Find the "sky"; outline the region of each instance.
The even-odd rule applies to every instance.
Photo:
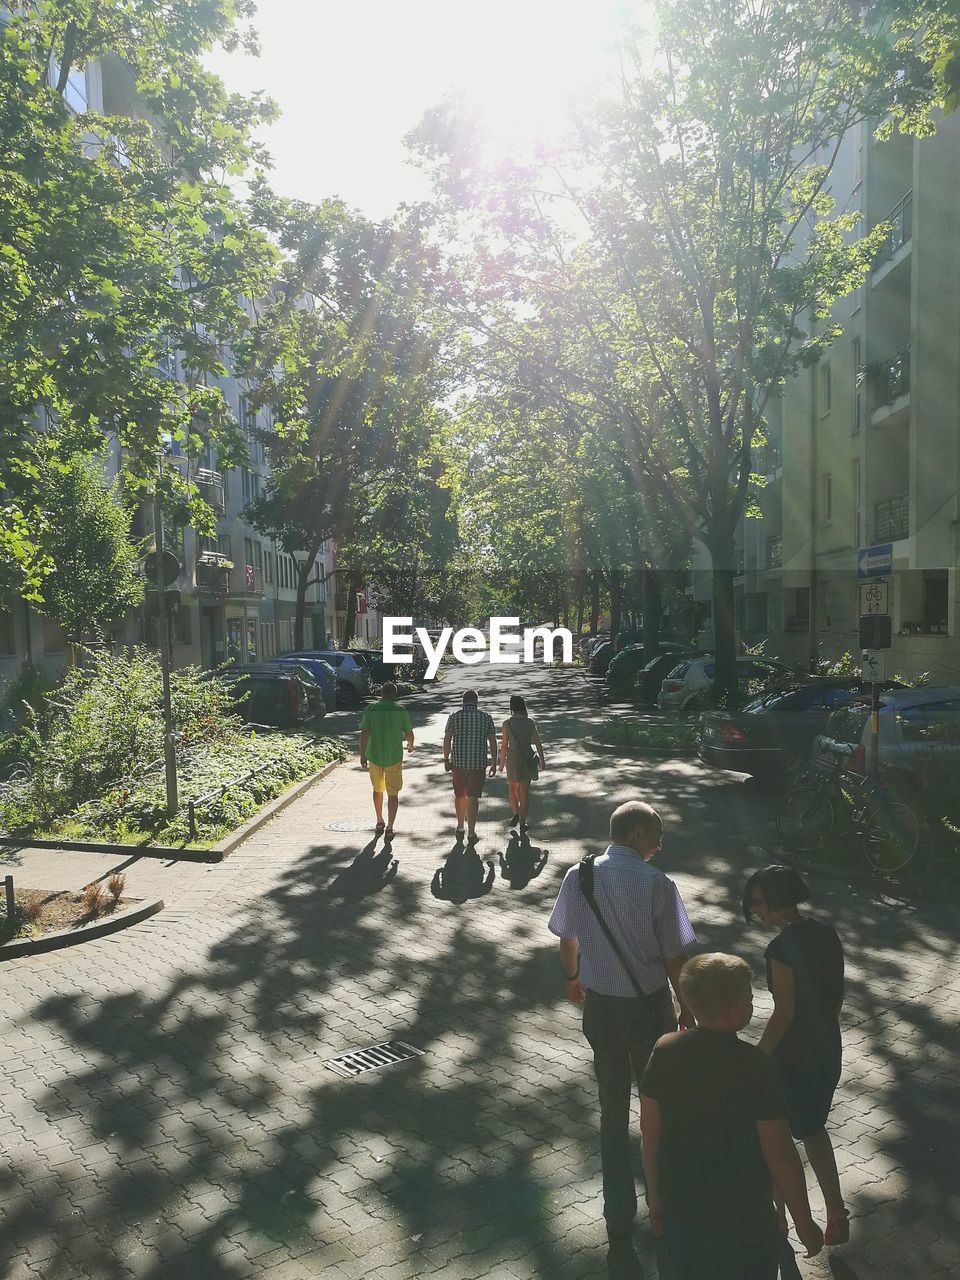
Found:
[[[232,90],[247,93],[261,89],[281,107],[282,117],[262,135],[274,157],[273,186],[283,195],[314,201],[336,195],[373,218],[387,217],[399,203],[428,196],[424,178],[408,161],[403,140],[427,110],[455,92],[481,111],[492,140],[521,141],[556,135],[569,93],[582,91],[613,65],[613,48],[620,13],[636,6],[629,0],[259,0],[257,24],[262,50],[259,58],[216,51],[206,60]]]

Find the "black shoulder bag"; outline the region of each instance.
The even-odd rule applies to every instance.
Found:
[[[586,855],[579,865],[579,885],[606,938],[629,978],[638,996],[646,999],[646,995],[637,979],[620,946],[601,913],[594,897],[594,865],[596,854]]]

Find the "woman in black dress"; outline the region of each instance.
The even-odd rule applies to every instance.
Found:
[[[849,1215],[844,1203],[832,1144],[825,1126],[841,1071],[841,1041],[839,1018],[844,992],[844,956],[839,938],[832,925],[800,914],[798,904],[809,899],[808,886],[792,867],[774,865],[754,873],[747,882],[743,896],[744,917],[780,931],[766,949],[767,984],[774,998],[774,1010],[761,1036],[759,1047],[773,1057],[779,1068],[786,1091],[793,1137],[802,1142],[826,1202],[827,1226],[824,1234],[825,1244],[841,1244],[849,1240]]]

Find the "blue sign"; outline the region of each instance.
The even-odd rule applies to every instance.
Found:
[[[886,576],[892,572],[892,542],[859,549],[856,575],[861,579]]]

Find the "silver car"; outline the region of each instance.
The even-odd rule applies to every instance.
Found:
[[[716,667],[716,657],[708,655],[686,660],[675,666],[662,683],[657,701],[660,711],[676,715],[686,715],[703,709],[713,689]],[[789,675],[791,670],[788,666],[770,659],[759,657],[737,657],[737,683],[745,690],[750,681],[764,680],[775,674]]]
[[[921,687],[889,690],[881,693],[878,720],[878,764],[885,777],[908,801],[919,794],[932,765],[960,763],[960,687]],[[823,733],[815,739],[811,756],[813,763],[825,765],[835,758],[838,748],[847,754],[846,767],[855,772],[865,772],[869,764],[871,699],[865,695],[832,712]]]

